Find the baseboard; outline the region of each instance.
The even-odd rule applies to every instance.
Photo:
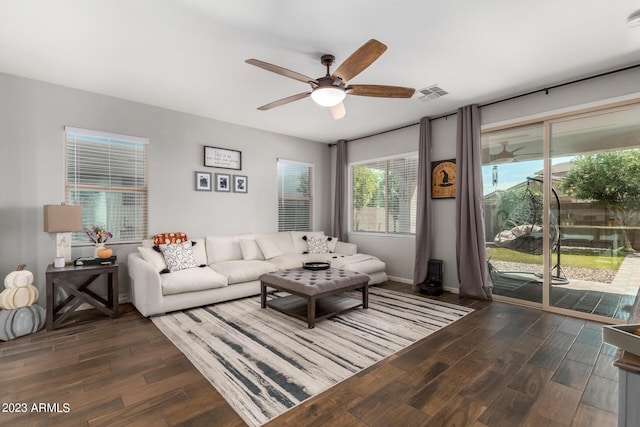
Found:
[[[394,276],[388,276],[389,280],[405,284],[413,285],[413,280]],[[459,294],[459,287],[443,286],[443,290],[456,294]]]
[[[413,285],[413,280],[399,277],[393,276],[388,276],[388,279],[392,281],[406,284]]]

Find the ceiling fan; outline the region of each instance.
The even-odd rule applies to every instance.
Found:
[[[514,161],[516,152],[525,148],[525,146],[509,151],[506,149],[508,142],[502,142],[502,150],[498,153],[490,156],[492,162],[497,163],[509,163]]]
[[[269,103],[258,108],[258,110],[267,110],[293,102],[310,96],[318,104],[328,108],[333,118],[338,121],[346,116],[346,111],[343,101],[346,95],[392,98],[411,98],[416,89],[396,86],[378,85],[350,85],[346,83],[359,74],[381,56],[388,47],[375,39],[371,39],[353,53],[331,74],[329,70],[336,58],[332,55],[322,55],[320,62],[326,67],[326,76],[314,78],[271,64],[255,59],[249,59],[244,62],[264,69],[311,85],[311,91],[300,93]]]

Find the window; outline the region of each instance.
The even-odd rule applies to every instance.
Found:
[[[417,195],[418,155],[413,153],[396,157],[351,164],[351,193],[352,197],[351,216],[351,230],[361,232],[372,232],[394,234],[415,234]]]
[[[278,174],[278,231],[303,231],[312,230],[312,169],[313,165],[305,163],[295,162],[283,160],[278,160],[277,166]]]
[[[112,242],[139,242],[147,236],[147,179],[146,175],[147,139],[74,128],[66,127],[66,170],[65,199],[68,204],[82,206],[82,228],[88,228],[96,224],[102,225],[113,234]],[[72,244],[90,243],[84,232],[75,232],[72,237]]]

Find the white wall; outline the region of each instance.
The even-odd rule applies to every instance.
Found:
[[[480,108],[483,127],[495,124],[504,124],[531,118],[548,116],[559,112],[570,111],[630,98],[640,98],[640,69],[634,69],[550,90],[548,94],[540,93]],[[415,252],[415,239],[411,237],[382,236],[350,232],[349,241],[358,244],[359,251],[376,255],[387,263],[387,273],[392,277],[412,284]],[[452,290],[458,289],[458,283],[455,250],[455,199],[450,199],[432,200],[433,242],[432,257],[444,260],[444,287]],[[348,142],[348,161],[353,162],[418,150],[419,125],[410,127],[366,138]],[[456,131],[457,116],[452,116],[432,121],[432,161],[444,160],[455,157]]]
[[[0,75],[0,280],[20,263],[26,263],[35,276],[36,285],[41,292],[40,304],[44,304],[44,271],[55,255],[55,237],[43,231],[43,204],[60,204],[64,199],[64,125],[149,138],[149,234],[171,231],[182,231],[191,236],[277,231],[277,175],[276,162],[278,158],[314,163],[314,228],[330,233],[330,149],[324,144],[267,132],[173,111],[8,75]],[[194,171],[235,173],[228,170],[203,167],[203,145],[240,150],[242,154],[242,170],[235,172],[248,176],[248,194],[194,192]],[[112,245],[120,263],[121,295],[128,294],[128,277],[126,273],[126,256],[137,245]],[[91,255],[92,247],[73,248],[73,257]]]

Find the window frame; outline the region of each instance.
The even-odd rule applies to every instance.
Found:
[[[387,162],[400,159],[405,159],[415,157],[419,160],[419,154],[417,150],[415,151],[405,152],[386,156],[349,162],[348,167],[348,227],[349,233],[371,236],[380,236],[400,238],[415,238],[415,232],[389,232],[388,218],[389,214],[386,199],[385,202],[385,227],[386,231],[373,231],[355,230],[353,225],[354,213],[354,206],[353,199],[354,195],[353,188],[353,170],[354,166],[378,162]],[[385,173],[385,185],[389,185],[386,177],[388,176],[388,163]],[[416,165],[416,175],[418,170]],[[417,212],[413,212],[414,217]]]
[[[148,149],[149,139],[140,137],[80,128],[65,126],[64,131],[64,182],[65,204],[74,205],[71,195],[73,191],[83,191],[122,194],[122,206],[130,204],[130,193],[140,194],[142,198],[141,209],[141,220],[135,224],[140,226],[139,234],[130,239],[119,239],[115,238],[109,240],[108,244],[134,244],[139,243],[147,237],[148,231]],[[76,135],[80,137],[97,138],[105,140],[105,144],[118,143],[137,144],[142,146],[142,157],[143,169],[141,174],[143,186],[119,187],[107,185],[78,184],[77,180],[69,181],[69,174],[70,160],[68,155],[69,145],[73,138],[69,135]],[[72,247],[90,246],[94,244],[84,236],[84,231],[72,234]],[[108,224],[103,224],[108,230],[113,232]]]

